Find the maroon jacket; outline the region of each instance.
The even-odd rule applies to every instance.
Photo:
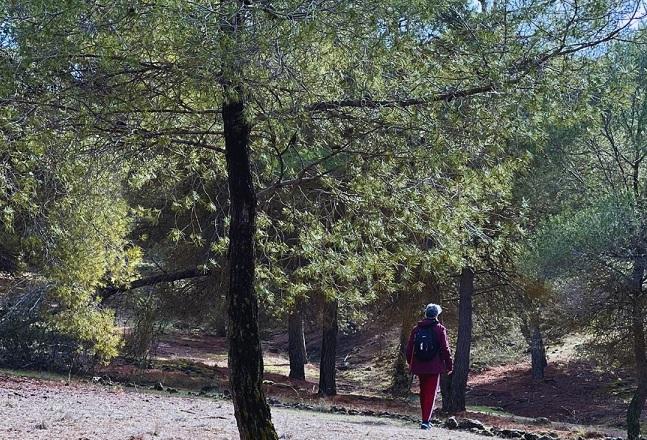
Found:
[[[434,328],[436,341],[439,343],[440,347],[438,354],[430,361],[421,361],[414,358],[413,353],[413,347],[416,330],[421,327],[426,327],[432,325],[437,320],[431,319],[425,319],[420,321],[412,330],[409,338],[406,350],[406,357],[412,373],[417,375],[430,374],[439,374],[452,371],[453,367],[453,363],[448,343],[445,327],[441,324],[437,323]]]

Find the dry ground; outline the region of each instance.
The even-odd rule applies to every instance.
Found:
[[[164,393],[142,392],[116,387],[108,388],[82,382],[70,382],[0,375],[0,439],[41,440],[104,440],[185,439],[190,440],[238,438],[231,402],[195,397],[173,396]],[[399,439],[477,440],[487,438],[468,433],[436,429],[421,432],[415,424],[373,417],[339,415],[274,408],[273,419],[282,439],[315,439],[319,440],[362,439]]]
[[[550,358],[545,381],[537,383],[532,380],[528,360],[483,369],[470,374],[467,397],[468,405],[474,408],[496,408],[495,412],[533,418],[544,417],[556,422],[623,427],[627,402],[633,390],[631,371],[619,371],[615,374],[598,371],[593,364],[564,353],[553,353]],[[367,335],[341,336],[338,351],[338,365],[343,365],[345,359],[348,368],[338,372],[338,391],[343,404],[352,405],[352,399],[365,403],[370,398],[375,398],[371,405],[379,402],[378,410],[401,410],[399,402],[390,402],[385,391],[389,387],[393,348],[387,344],[397,339],[397,335],[376,331]],[[157,352],[157,359],[173,362],[185,359],[212,367],[200,378],[200,371],[187,369],[185,376],[171,367],[163,371],[148,370],[144,375],[151,382],[159,381],[174,386],[198,389],[206,383],[192,385],[190,381],[213,380],[225,387],[227,380],[227,354],[225,338],[202,335],[174,335],[163,338]],[[282,333],[265,342],[264,359],[266,378],[277,384],[288,383],[287,339]],[[267,387],[268,394],[288,398],[296,393],[298,399],[305,399],[305,394],[317,392],[318,368],[316,355],[317,339],[312,344],[315,355],[306,366],[307,382],[292,382],[290,387],[283,389],[273,386]],[[104,373],[123,380],[135,370],[115,364]],[[417,406],[417,400],[412,396],[410,404],[415,413]],[[413,379],[412,392],[417,393],[417,380]],[[359,346],[363,347],[361,354],[355,349]]]

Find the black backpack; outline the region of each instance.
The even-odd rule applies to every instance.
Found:
[[[437,343],[434,330],[437,323],[437,321],[431,325],[423,327],[418,327],[415,334],[414,341],[414,355],[417,360],[422,361],[430,361],[439,353],[439,344]]]

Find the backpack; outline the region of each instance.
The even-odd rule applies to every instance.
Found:
[[[429,326],[419,327],[416,331],[414,339],[414,357],[420,361],[430,361],[439,353],[439,345],[436,340],[434,328],[437,324],[437,322]]]

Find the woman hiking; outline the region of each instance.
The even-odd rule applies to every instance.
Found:
[[[431,303],[426,306],[424,314],[426,318],[418,322],[411,332],[406,349],[406,357],[411,373],[419,376],[420,388],[420,400],[422,416],[421,429],[430,429],[430,421],[439,384],[439,378],[442,373],[452,373],[453,363],[447,340],[446,329],[437,319],[442,310],[439,305]]]

